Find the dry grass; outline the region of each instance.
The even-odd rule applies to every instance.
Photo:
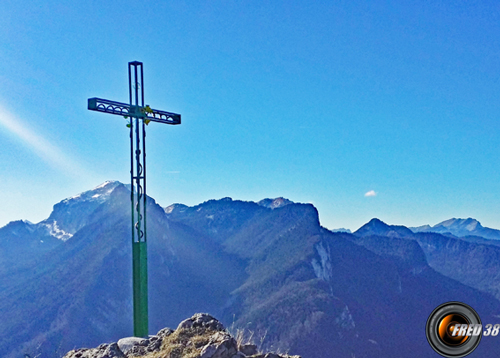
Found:
[[[203,347],[210,342],[210,337],[217,331],[210,330],[203,328],[193,328],[191,329],[182,329],[174,331],[170,336],[163,338],[162,346],[158,352],[152,352],[142,357],[144,358],[195,358],[200,356],[202,346]]]
[[[267,330],[261,333],[256,336],[254,331],[247,329],[234,329],[234,323],[228,331],[235,339],[238,345],[239,346],[249,344],[255,345],[259,354],[263,353],[264,340],[265,341],[267,334]]]
[[[236,333],[237,334],[233,335],[238,345],[239,346],[247,344],[254,344],[253,340],[254,332],[249,330],[248,329],[248,334],[245,329],[237,329]]]

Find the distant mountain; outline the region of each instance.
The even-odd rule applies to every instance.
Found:
[[[444,234],[451,234],[457,237],[476,236],[488,239],[500,240],[500,230],[484,227],[474,218],[460,219],[453,218],[437,224],[432,227],[428,225],[417,227],[411,227],[410,229],[414,232],[432,232]]]
[[[350,229],[341,228],[330,230],[333,232],[337,232],[352,233]]]
[[[354,232],[354,235],[359,236],[366,236],[375,235],[391,237],[400,238],[409,237],[413,237],[413,232],[409,229],[404,226],[388,225],[380,220],[375,218]]]
[[[116,181],[108,181],[93,189],[64,200],[54,206],[49,218],[38,223],[34,224],[24,220],[12,222],[0,229],[0,235],[4,235],[6,239],[0,240],[0,245],[9,241],[8,237],[24,237],[26,241],[32,241],[40,237],[49,237],[65,241],[69,239],[91,219],[90,215],[94,212],[97,207],[108,200],[111,193],[116,187],[123,184]],[[42,245],[47,240],[39,240]]]
[[[421,231],[415,233],[403,226],[388,225],[377,219],[373,219],[362,227],[353,234],[358,237],[355,242],[378,254],[400,257],[414,257],[415,262],[422,259],[414,248],[417,243],[424,254],[426,262],[435,270],[448,277],[492,295],[500,300],[500,252],[500,241],[477,236],[465,236],[460,238],[449,232],[451,231],[458,235],[461,229],[463,233],[470,232],[480,233],[483,228],[476,219],[451,219],[435,226],[439,229],[446,228],[446,232],[439,234],[430,231],[426,232],[430,226],[421,227]]]
[[[116,181],[108,181],[93,189],[62,201],[55,205],[52,212],[48,218],[36,224],[26,221],[13,221],[0,229],[0,274],[6,272],[6,265],[12,269],[29,265],[36,259],[41,257],[72,237],[77,231],[94,221],[102,219],[91,216],[101,204],[109,201],[111,193],[119,186],[124,186]],[[8,276],[0,280],[7,280]]]
[[[293,204],[293,202],[285,198],[279,197],[280,198],[272,199],[264,199],[258,202],[259,205],[269,208],[274,209],[282,207],[286,205]]]
[[[312,358],[331,356],[343,358],[436,357],[426,340],[423,328],[431,311],[441,303],[456,300],[468,303],[478,311],[483,321],[495,322],[494,315],[500,315],[499,301],[487,293],[478,290],[443,275],[427,265],[428,258],[451,277],[453,260],[448,255],[447,238],[436,233],[437,239],[427,241],[403,227],[386,225],[376,218],[352,235],[347,233],[333,233],[320,226],[317,209],[312,205],[295,203],[283,198],[265,200],[258,203],[230,199],[211,200],[192,207],[177,204],[162,208],[150,197],[148,203],[148,244],[150,331],[154,332],[165,326],[175,327],[179,321],[197,312],[208,312],[221,318],[225,325],[262,340],[262,349],[286,351]],[[92,190],[56,204],[50,217],[41,223],[13,222],[0,229],[0,317],[0,350],[2,357],[13,358],[27,354],[31,356],[58,357],[74,347],[94,346],[130,335],[132,330],[130,216],[130,191],[119,182],[109,182]],[[496,254],[488,245],[459,245],[453,255],[489,260],[486,264],[492,264]],[[497,357],[500,341],[491,339],[482,341],[478,351],[484,357]],[[450,262],[449,267],[437,265],[440,256]],[[409,326],[422,328],[411,334],[404,328]],[[493,279],[485,273],[475,272],[486,280]],[[47,224],[56,225],[62,233],[50,229]]]
[[[11,242],[18,241],[37,242],[36,230],[16,230],[26,236],[11,236],[16,225],[10,224],[0,229],[0,245],[3,249],[0,282],[0,314],[3,323],[0,327],[0,349],[2,357],[35,356],[58,357],[75,346],[91,346],[130,335],[132,327],[130,217],[130,192],[124,185],[117,182],[111,182],[56,204],[50,218],[34,227],[43,227],[48,220],[58,221],[62,230],[72,235],[64,241],[43,231],[43,240],[51,239],[51,250],[40,244],[30,251],[30,245],[24,245],[21,254]],[[245,277],[243,262],[224,252],[220,245],[194,233],[192,229],[181,224],[167,221],[164,211],[151,197],[148,201],[149,275],[150,287],[149,295],[152,331],[179,321],[194,311],[220,312],[231,292],[239,286]],[[4,258],[20,261],[15,267],[5,263]],[[111,191],[105,187],[115,187]]]
[[[79,194],[73,197],[64,200],[54,206],[50,217],[37,225],[46,226],[52,236],[64,241],[69,239],[79,230],[93,220],[92,215],[98,206],[109,200],[111,194],[117,186],[124,185],[117,181],[107,181],[93,189]]]
[[[8,279],[7,273],[15,268],[23,265],[27,262],[31,261],[56,247],[60,243],[59,239],[52,235],[45,225],[38,225],[25,221],[12,221],[0,229],[0,282]]]

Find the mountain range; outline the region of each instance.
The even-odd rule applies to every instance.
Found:
[[[437,357],[425,339],[425,324],[428,316],[439,304],[450,301],[462,301],[475,308],[484,322],[495,323],[500,314],[499,246],[491,236],[477,236],[482,226],[459,223],[470,234],[458,239],[453,223],[441,226],[448,228],[445,234],[388,225],[375,218],[354,233],[330,231],[320,225],[317,209],[312,205],[296,203],[284,198],[247,202],[226,198],[208,201],[191,207],[177,203],[164,208],[148,197],[148,246],[150,331],[155,332],[166,326],[176,327],[179,322],[197,312],[207,312],[217,317],[228,327],[253,337],[262,348],[311,357]],[[0,229],[0,349],[2,357],[11,358],[23,356],[59,357],[74,347],[91,347],[132,335],[130,216],[130,190],[121,183],[110,181],[86,192],[56,204],[49,218],[37,224],[21,221],[12,222]],[[494,339],[484,339],[474,353],[486,357],[496,357],[500,344]]]
[[[461,219],[452,218],[432,226],[426,225],[418,227],[411,227],[410,229],[414,232],[431,232],[460,237],[475,236],[488,239],[499,240],[500,238],[500,230],[483,227],[480,222],[473,218]]]

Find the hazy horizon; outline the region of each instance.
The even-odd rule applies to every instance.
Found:
[[[467,217],[461,218],[451,218],[434,223],[424,223],[420,225],[416,225],[414,226],[403,223],[395,223],[387,222],[382,218],[372,218],[358,227],[353,228],[344,226],[334,227],[328,227],[321,222],[321,212],[318,211],[321,225],[329,230],[348,229],[352,232],[354,232],[367,223],[372,219],[378,219],[389,225],[400,225],[408,227],[417,227],[426,225],[430,225],[432,227],[443,222],[444,221],[454,219],[474,219],[478,221],[484,227],[480,219]],[[267,199],[273,199],[282,198],[290,200],[295,203],[302,204],[310,204],[315,205],[312,203],[298,202],[293,200],[290,198],[283,197],[261,198],[254,200],[244,200],[234,197],[230,197],[234,201],[241,201],[258,203],[262,200]],[[186,205],[189,207],[197,206],[207,201],[205,201],[188,205],[184,203],[178,202],[166,204],[156,201],[162,208],[166,208],[172,205],[180,204],[182,205]],[[41,219],[36,221],[32,221],[27,219],[21,218],[12,221],[20,220],[25,221],[26,220],[34,224],[36,224],[48,218],[50,216],[48,215]],[[108,180],[90,189],[84,191],[84,192],[93,190],[101,186],[107,182],[113,182],[117,180]],[[54,205],[63,200],[68,199],[79,196],[82,192],[80,192],[66,198],[64,198],[57,202],[53,203]],[[212,198],[207,200],[220,200],[228,197],[221,197],[219,198]],[[490,227],[492,229],[496,229],[498,228]],[[0,226],[0,228],[6,225],[7,224]],[[126,185],[128,183],[121,183]]]

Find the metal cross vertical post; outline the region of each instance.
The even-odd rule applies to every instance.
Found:
[[[132,217],[132,244],[133,266],[133,293],[134,315],[134,336],[143,337],[148,335],[148,304],[147,269],[147,247],[146,214],[146,169],[145,162],[146,158],[145,143],[145,123],[138,117],[132,117],[130,125],[131,157],[131,195]],[[136,61],[129,63],[129,101],[131,107],[140,108],[144,108],[143,68],[142,63]],[[134,166],[134,156],[135,158],[135,169]],[[142,149],[141,146],[141,137],[142,139]],[[140,69],[140,78],[138,71]]]
[[[88,98],[88,109],[91,110],[123,116],[130,119],[129,128],[130,126],[131,194],[132,231],[133,285],[134,336],[139,337],[148,337],[148,291],[147,260],[146,191],[146,168],[145,127],[150,121],[175,125],[181,123],[181,115],[173,113],[152,109],[144,103],[143,65],[140,61],[129,62],[129,104],[122,103],[98,98]]]

